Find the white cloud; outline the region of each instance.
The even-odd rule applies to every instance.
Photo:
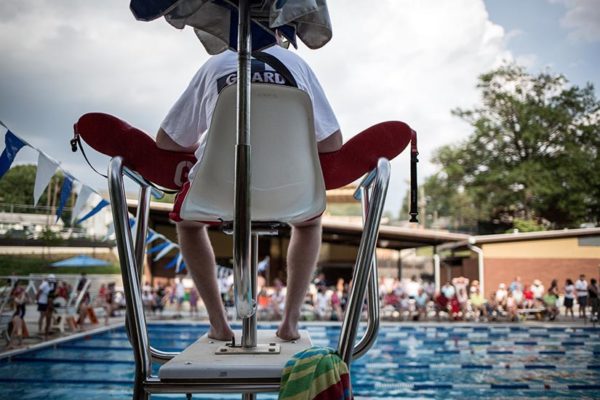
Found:
[[[567,10],[564,16],[561,20],[561,25],[570,30],[570,38],[577,40],[583,40],[591,42],[596,42],[600,41],[600,2],[597,0],[553,0],[553,2],[559,2],[564,4]]]
[[[106,0],[100,3],[63,0],[3,0],[0,4],[0,116],[14,131],[59,160],[81,179],[101,190],[102,181],[94,176],[78,155],[73,157],[68,145],[72,125],[81,114],[91,111],[102,111],[114,114],[152,133],[200,64],[207,59],[206,53],[190,30],[178,31],[162,20],[146,23],[135,21],[125,3],[120,0]],[[384,0],[376,2],[349,0],[328,2],[335,32],[331,43],[316,52],[301,47],[300,53],[311,63],[322,83],[338,116],[346,139],[372,124],[386,120],[403,120],[419,132],[421,178],[434,171],[429,159],[434,148],[464,138],[470,131],[468,126],[450,115],[451,108],[472,106],[477,103],[476,77],[511,56],[506,49],[506,32],[489,20],[483,0],[458,0],[451,2],[432,0]],[[399,209],[409,175],[408,155],[404,153],[394,164],[387,208],[395,212]],[[94,163],[104,162],[103,158],[94,156]]]

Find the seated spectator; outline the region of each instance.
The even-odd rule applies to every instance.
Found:
[[[449,303],[450,315],[453,320],[462,320],[463,314],[462,308],[457,296],[455,296],[450,299]]]
[[[532,285],[530,289],[533,293],[533,298],[534,296],[535,301],[543,305],[543,296],[545,292],[545,289],[540,280],[536,279],[537,280],[534,280]]]
[[[500,306],[504,307],[506,305],[506,301],[508,293],[505,283],[500,283],[497,291],[496,292],[496,303]]]
[[[518,310],[517,303],[512,292],[508,292],[505,302],[505,309],[508,314],[508,318],[510,321],[514,321],[518,319]]]
[[[441,289],[441,291],[445,297],[449,300],[454,297],[456,293],[456,289],[455,288],[450,282],[446,282],[446,283]]]
[[[492,292],[488,300],[485,304],[486,308],[486,312],[488,316],[488,319],[491,320],[496,321],[499,316],[503,314],[503,308],[497,302],[497,297],[496,292]]]
[[[531,290],[531,286],[527,285],[524,286],[523,295],[523,308],[530,309],[528,308],[533,308],[534,306],[535,299],[533,291]]]
[[[549,320],[552,321],[555,319],[559,312],[557,305],[557,303],[558,297],[554,294],[550,292],[547,292],[543,297],[543,301],[547,315]]]
[[[441,312],[448,313],[449,300],[447,296],[442,293],[439,293],[435,296],[434,301],[434,306],[436,315],[436,319],[439,320],[439,317]]]
[[[419,288],[417,296],[415,299],[416,308],[417,314],[415,320],[422,320],[426,319],[427,315],[427,306],[429,298],[427,294],[423,288]]]
[[[469,300],[473,311],[475,315],[476,320],[483,316],[483,317],[487,316],[486,305],[487,301],[484,297],[480,292],[478,286],[472,286],[470,290],[471,294]]]

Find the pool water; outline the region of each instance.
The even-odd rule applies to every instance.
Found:
[[[476,398],[600,398],[600,327],[571,328],[556,326],[444,324],[431,325],[388,324],[381,326],[377,341],[369,353],[352,364],[351,372],[354,395],[360,398],[386,399],[397,398],[419,399]],[[124,328],[116,328],[109,331],[19,355],[9,360],[0,360],[0,399],[130,399],[134,364],[131,349]],[[180,351],[208,330],[207,324],[150,324],[149,329],[151,342],[154,347],[167,351]],[[306,325],[315,345],[336,347],[340,326]],[[195,395],[193,399],[240,399],[239,395]],[[276,394],[258,394],[259,399],[276,398]],[[151,398],[186,398],[182,395],[161,396]],[[275,329],[270,325],[260,325],[266,329]]]

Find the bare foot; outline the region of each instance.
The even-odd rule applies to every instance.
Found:
[[[291,341],[296,340],[300,338],[300,335],[297,329],[288,327],[280,326],[276,333],[276,336],[280,338],[281,340],[286,341]]]
[[[234,336],[233,332],[232,330],[228,328],[224,330],[220,331],[218,331],[212,327],[211,326],[208,333],[208,337],[215,340],[224,341],[231,341],[231,340]]]

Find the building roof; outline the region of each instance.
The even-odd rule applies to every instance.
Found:
[[[378,247],[394,249],[402,249],[429,246],[436,246],[443,243],[454,242],[465,242],[469,239],[468,235],[436,230],[402,227],[386,225],[381,225],[379,234]],[[324,216],[323,219],[323,242],[346,244],[356,246],[359,244],[363,230],[363,226],[359,218],[352,220],[346,220]],[[167,203],[151,202],[150,208],[151,212],[151,218],[161,217],[165,217],[172,208],[172,204]],[[128,207],[137,207],[137,200],[128,200]]]
[[[564,238],[590,236],[596,236],[600,235],[600,228],[582,228],[580,229],[568,229],[533,232],[522,232],[503,234],[485,235],[473,236],[469,239],[471,244],[482,244],[504,242],[509,242],[535,240],[555,239]]]

